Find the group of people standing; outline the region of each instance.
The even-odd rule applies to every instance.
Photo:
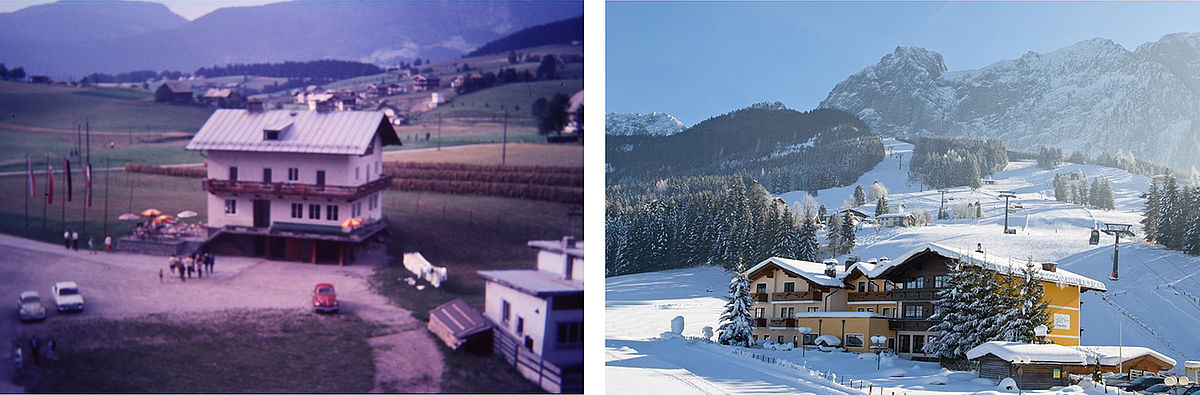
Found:
[[[77,231],[65,230],[63,234],[64,243],[64,247],[69,250],[73,249],[78,251],[79,247],[79,234]],[[88,248],[92,254],[96,254],[96,246],[94,237],[89,237],[87,241]],[[108,253],[112,251],[112,240],[111,236],[106,236],[104,240],[105,249]]]
[[[205,272],[209,273],[210,277],[214,269],[215,263],[215,256],[208,252],[202,253],[198,252],[191,255],[185,255],[181,257],[177,255],[172,255],[168,260],[168,266],[172,276],[177,274],[182,281],[186,281],[187,278],[191,278],[194,274],[199,278],[203,278]],[[164,279],[164,274],[160,268],[160,282]]]
[[[52,365],[58,360],[57,347],[57,340],[51,335],[45,342],[36,335],[32,335],[28,341],[14,340],[13,357],[12,355],[15,370],[19,371],[24,369],[26,365],[26,360],[32,360],[33,365],[40,366],[44,364],[48,365]]]

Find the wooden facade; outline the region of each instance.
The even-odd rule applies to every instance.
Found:
[[[1069,365],[1055,362],[1034,362],[1027,364],[1014,364],[997,357],[991,353],[977,359],[979,366],[980,377],[999,381],[1007,377],[1013,378],[1020,389],[1025,390],[1044,390],[1054,386],[1069,386]]]
[[[1129,359],[1122,364],[1114,365],[1101,365],[1100,370],[1104,373],[1118,373],[1118,369],[1123,373],[1132,370],[1138,370],[1152,372],[1168,371],[1174,368],[1173,365],[1149,355],[1144,355],[1139,357]],[[1087,365],[1085,366],[1070,366],[1068,369],[1075,374],[1092,374],[1095,369],[1095,365]]]

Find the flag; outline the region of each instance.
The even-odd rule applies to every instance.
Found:
[[[28,154],[27,155],[28,182],[28,196],[33,197],[36,190],[36,185],[33,171],[31,161]]]
[[[49,158],[47,158],[48,177],[47,192],[47,204],[53,204],[54,175],[51,163],[49,162]]]
[[[71,171],[70,164],[68,159],[64,158],[63,160],[64,164],[64,169],[66,177],[67,201],[72,201],[73,197],[72,176]]]
[[[85,166],[84,171],[86,190],[86,207],[92,207],[92,167],[90,163]]]

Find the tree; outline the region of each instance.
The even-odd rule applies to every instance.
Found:
[[[858,207],[864,205],[866,202],[866,196],[863,189],[861,185],[858,185],[855,190],[852,196],[852,207]]]
[[[26,75],[25,71],[24,71],[23,67],[18,67],[11,69],[8,73],[8,78],[19,81],[23,81]]]
[[[1040,325],[1048,325],[1051,320],[1046,310],[1048,305],[1044,297],[1044,288],[1040,280],[1036,277],[1040,270],[1031,257],[1019,271],[1010,271],[1001,282],[1002,288],[1003,311],[993,321],[1000,329],[999,340],[1015,342],[1032,343],[1037,340],[1033,329]]]
[[[537,79],[554,79],[558,65],[557,59],[553,54],[548,54],[542,58],[541,62],[536,71]]]
[[[888,214],[889,210],[887,204],[886,197],[878,197],[877,204],[875,209],[875,213],[876,217],[884,214]]]
[[[744,272],[746,268],[740,260],[735,268],[737,272],[729,285],[729,295],[725,309],[721,317],[722,324],[719,328],[720,333],[718,342],[722,344],[746,347],[752,347],[754,343],[754,337],[752,333],[753,323],[753,318],[750,311],[752,301],[749,291],[749,280]]]
[[[804,219],[799,231],[799,241],[798,250],[796,258],[801,260],[810,261],[816,261],[818,254],[819,247],[816,232],[816,227],[813,219]]]
[[[874,181],[869,190],[867,197],[868,201],[877,201],[882,198],[887,196],[888,192],[887,188],[877,181]]]
[[[855,223],[854,218],[849,210],[847,210],[844,215],[841,226],[841,233],[840,237],[841,241],[841,249],[840,253],[847,253],[851,251],[855,244]]]
[[[549,100],[543,102],[544,98],[540,98],[533,103],[533,115],[538,121],[538,132],[541,134],[548,134],[553,131],[560,135],[568,119],[568,108],[570,104],[570,97],[564,93],[558,92],[553,95]]]
[[[1148,242],[1155,242],[1157,235],[1157,227],[1159,220],[1159,206],[1160,196],[1159,187],[1157,179],[1152,180],[1146,195],[1146,200],[1143,212],[1144,216],[1141,222],[1143,226],[1145,240]]]
[[[993,339],[998,330],[992,326],[1000,304],[1000,291],[997,278],[993,272],[964,263],[960,260],[954,260],[951,264],[948,273],[949,277],[947,287],[939,291],[939,298],[934,301],[934,314],[930,319],[939,322],[931,327],[929,331],[938,333],[937,337],[926,345],[925,351],[938,357],[943,366],[954,369],[961,369],[967,366],[965,354],[968,350]]]
[[[983,218],[982,217],[982,211],[980,202],[976,201],[975,204],[976,211],[975,215],[977,219]]]
[[[828,215],[828,211],[825,205],[821,204],[818,209],[818,218],[824,218]]]
[[[813,196],[804,192],[800,205],[802,209],[802,213],[798,216],[804,219],[809,220],[821,214],[819,212],[819,207],[822,207],[817,202]]]
[[[827,250],[834,255],[839,254],[842,248],[842,220],[840,215],[832,214],[827,222],[827,233],[826,238]]]

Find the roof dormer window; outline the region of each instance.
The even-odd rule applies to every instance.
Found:
[[[268,130],[264,130],[264,140],[279,140],[279,131]]]
[[[285,121],[276,123],[263,128],[263,141],[279,141],[288,130],[290,130],[293,125],[292,121]]]

